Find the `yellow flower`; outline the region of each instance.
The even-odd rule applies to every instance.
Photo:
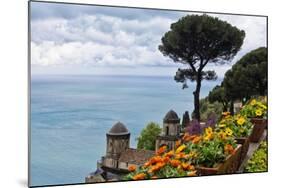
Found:
[[[209,127],[205,129],[205,134],[212,134],[213,133],[213,129],[210,127]]]
[[[245,118],[241,117],[237,120],[237,122],[239,125],[243,125],[245,122],[246,121]]]
[[[206,141],[208,141],[212,139],[213,135],[211,134],[206,134],[203,139]]]
[[[164,154],[164,157],[169,157],[169,158],[173,156],[174,155],[174,151],[172,150],[168,151],[170,152]]]
[[[186,147],[183,143],[181,146],[177,148],[176,153],[179,153],[183,151]]]
[[[261,103],[261,107],[264,109],[267,109],[267,106],[262,104]]]
[[[254,99],[250,102],[250,105],[254,106],[255,105],[257,101]]]
[[[186,159],[195,158],[199,155],[194,151],[191,151],[190,153],[186,155]]]
[[[202,138],[206,141],[207,141],[213,138],[213,129],[210,127],[206,128],[205,131],[204,138]]]
[[[228,137],[227,136],[225,132],[221,131],[218,133],[218,134],[221,139],[224,140]]]
[[[257,109],[255,112],[256,116],[261,116],[262,114],[262,110],[261,109]]]
[[[225,118],[224,120],[223,118],[220,122],[221,124],[226,122]]]
[[[229,136],[230,136],[234,133],[233,132],[230,128],[226,128],[225,131],[225,133]]]
[[[219,124],[219,127],[222,128],[226,126],[226,124]]]

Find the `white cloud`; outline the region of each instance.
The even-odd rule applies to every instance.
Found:
[[[55,69],[59,66],[74,65],[82,65],[87,68],[110,67],[120,68],[118,69],[125,74],[128,69],[125,67],[130,67],[135,69],[140,69],[147,66],[156,71],[160,70],[155,66],[170,67],[180,67],[180,64],[175,64],[169,59],[161,54],[158,49],[163,34],[168,31],[171,23],[175,22],[178,18],[169,19],[168,17],[152,16],[146,19],[128,19],[100,14],[95,15],[83,15],[72,18],[59,18],[53,17],[49,18],[32,20],[31,25],[32,36],[31,51],[32,66],[37,68],[41,66],[48,67],[46,70]],[[245,30],[246,36],[244,43],[241,50],[237,55],[233,62],[249,51],[261,46],[266,46],[266,19],[263,17],[237,16],[229,15],[215,15],[221,19],[225,20],[241,29]],[[215,69],[220,77],[232,66],[229,64],[220,67],[208,66],[207,69]],[[74,74],[78,69],[71,70]],[[163,70],[163,75],[167,72]]]

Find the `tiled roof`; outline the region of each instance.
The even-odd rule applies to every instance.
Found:
[[[125,162],[138,165],[142,165],[143,164],[150,158],[155,154],[155,152],[150,150],[141,150],[130,148],[125,151],[121,153],[119,160],[121,162]]]

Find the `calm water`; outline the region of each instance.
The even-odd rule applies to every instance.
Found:
[[[136,146],[136,139],[143,127],[150,121],[154,121],[162,124],[162,120],[165,114],[171,109],[175,110],[181,118],[184,111],[193,109],[193,96],[194,84],[187,89],[181,90],[181,84],[174,81],[172,77],[159,77],[99,76],[32,76],[31,87],[31,185],[41,185],[56,184],[83,183],[86,175],[96,169],[96,162],[101,156],[105,154],[105,135],[115,122],[120,121],[124,123],[131,133],[131,148]],[[202,85],[201,97],[206,96],[208,93],[218,82],[209,82],[205,81]]]

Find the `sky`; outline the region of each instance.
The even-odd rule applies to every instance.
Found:
[[[185,12],[144,9],[118,8],[99,6],[81,5],[35,2],[31,2],[31,15],[30,19],[31,29],[31,73],[40,75],[51,74],[122,75],[172,76],[175,75],[176,70],[184,65],[174,62],[167,57],[164,57],[157,47],[161,44],[161,38],[169,29],[171,24],[175,22],[180,18],[184,16],[197,13],[191,12]],[[213,14],[207,14],[224,20],[237,27],[244,30],[246,34],[243,45],[234,59],[230,62],[222,66],[208,65],[204,70],[215,70],[219,77],[223,77],[224,74],[237,60],[250,51],[262,46],[266,46],[267,34],[265,17]]]

